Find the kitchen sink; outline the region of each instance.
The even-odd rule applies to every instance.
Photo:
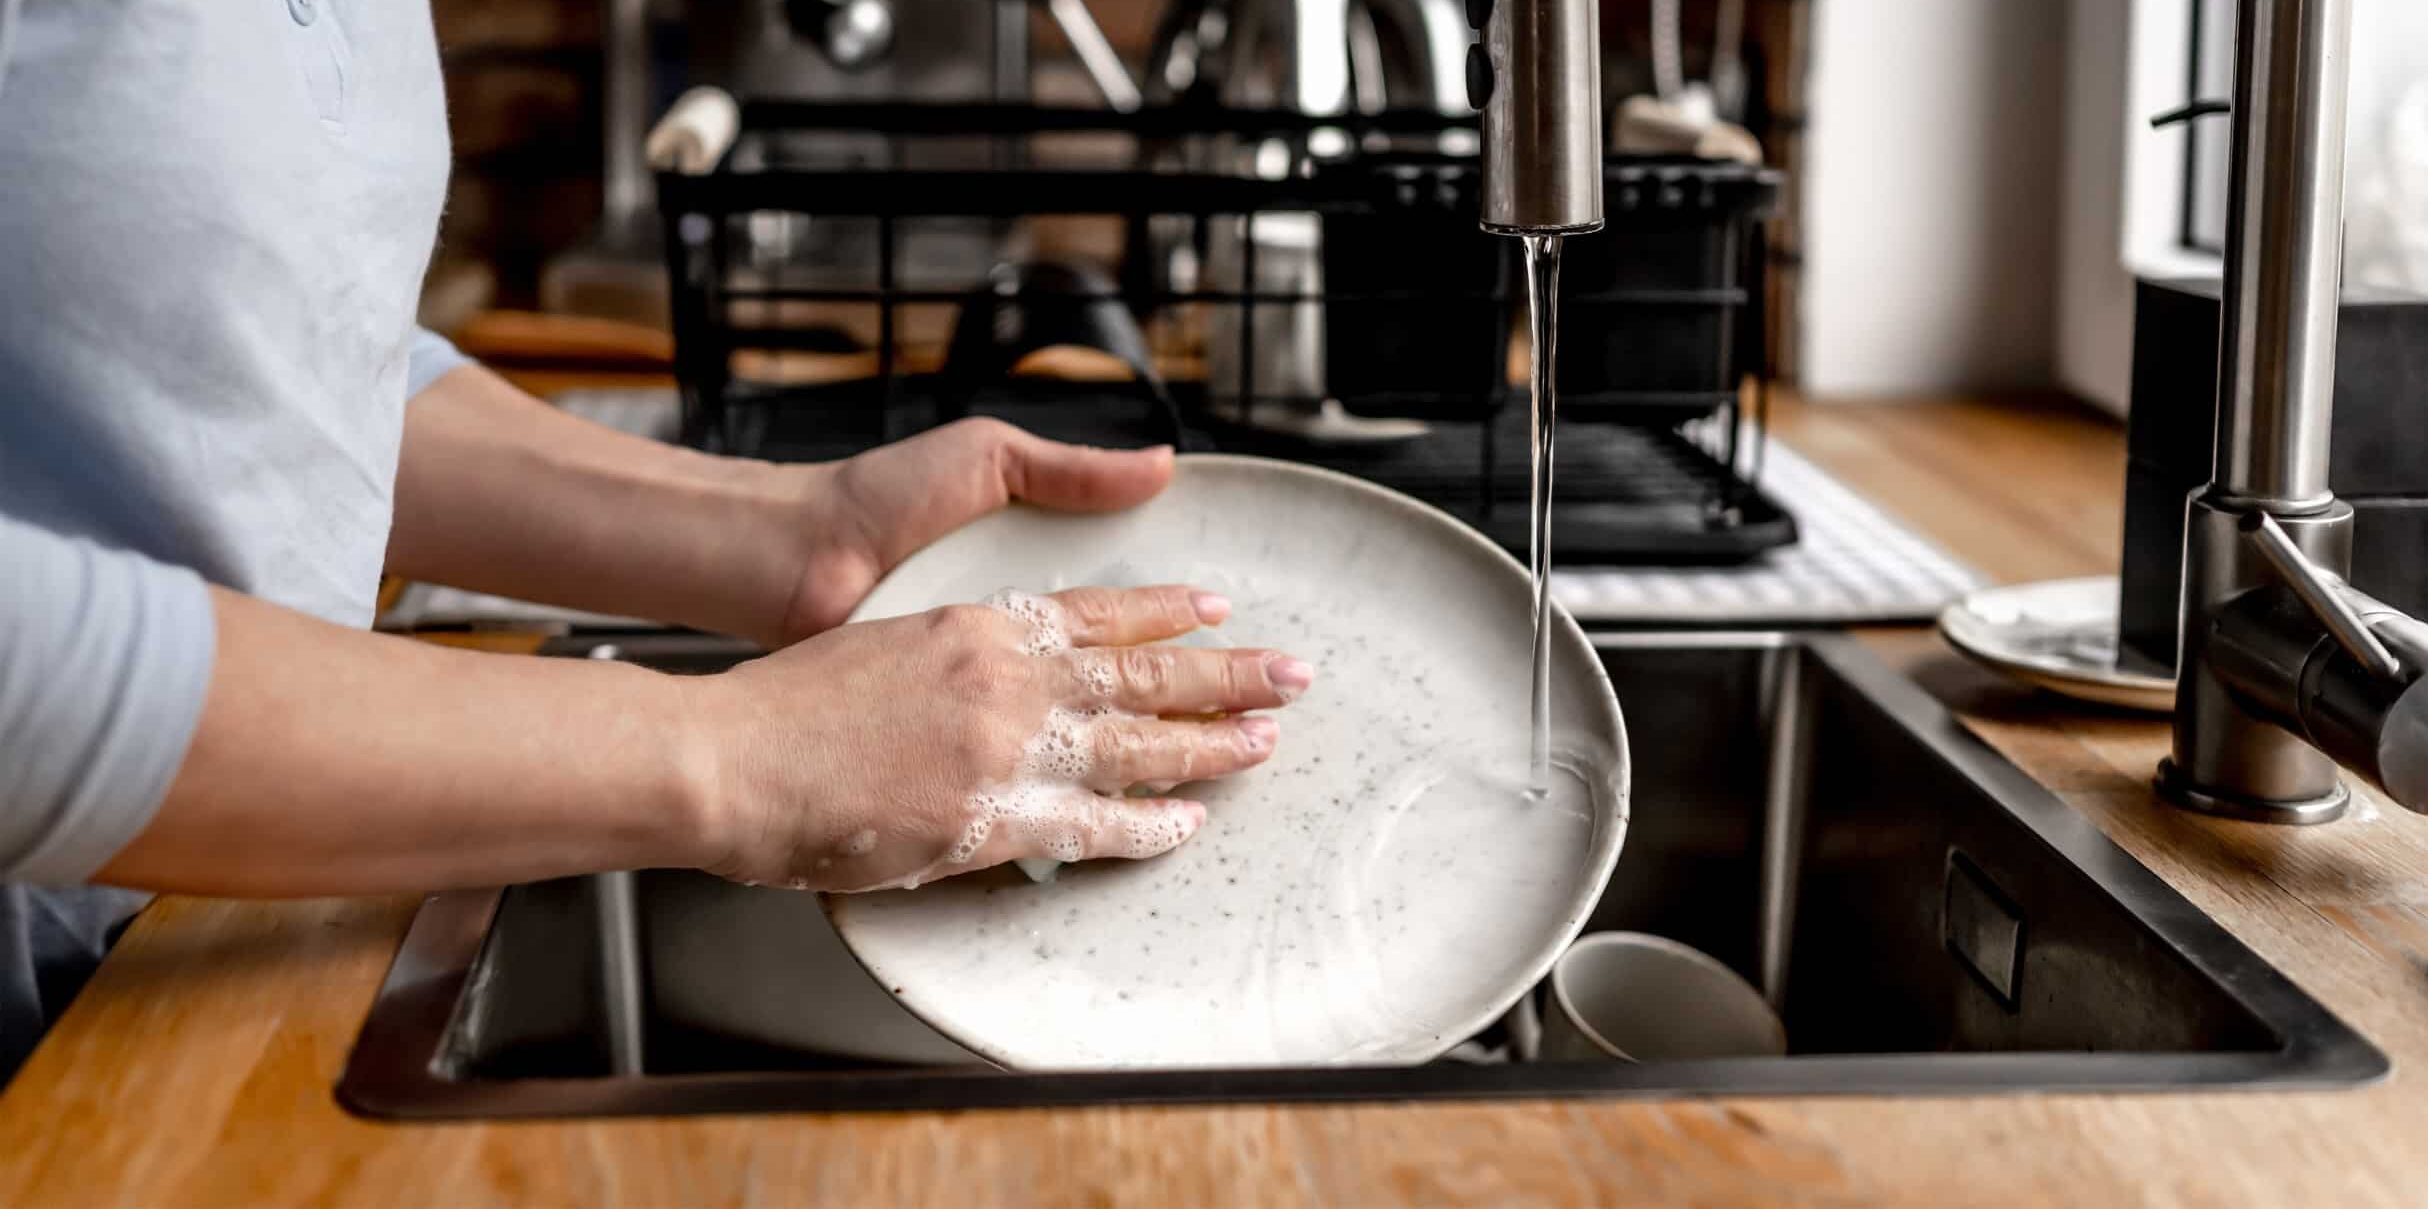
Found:
[[[354,1111],[377,1116],[438,1117],[849,1110],[1110,1103],[1579,1096],[1905,1094],[2323,1087],[2369,1083],[2388,1072],[2385,1056],[2013,765],[1974,738],[1937,702],[1843,635],[1621,634],[1595,638],[1627,717],[1634,763],[1632,820],[1619,866],[1587,929],[1656,932],[1713,954],[1763,991],[1787,1025],[1786,1057],[1643,1063],[1497,1061],[1502,1025],[1454,1058],[1417,1066],[1058,1073],[996,1070],[923,1031],[848,961],[811,896],[664,870],[435,895],[420,910],[351,1055],[338,1095]],[[636,636],[611,653],[676,670],[712,670],[735,654],[698,638]]]

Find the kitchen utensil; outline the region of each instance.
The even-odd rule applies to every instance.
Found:
[[[2064,696],[2138,711],[2167,713],[2173,710],[2173,678],[2133,671],[2118,665],[2117,577],[2103,576],[1988,588],[1971,592],[1940,614],[1940,634],[1959,652],[1987,666]]]
[[[1603,932],[1582,937],[1554,964],[1539,1046],[1540,1060],[1676,1061],[1738,1057],[1777,1057],[1787,1052],[1784,1028],[1760,992],[1715,958],[1674,940],[1639,932]]]
[[[1017,507],[966,527],[906,560],[855,611],[855,621],[978,599],[1005,585],[1042,593],[1080,584],[1193,583],[1231,596],[1232,620],[1195,640],[1290,650],[1318,666],[1317,686],[1283,713],[1278,754],[1253,772],[1183,790],[1210,805],[1210,820],[1191,842],[1153,861],[1080,863],[1040,885],[1007,868],[950,878],[910,891],[828,897],[828,910],[847,946],[906,1007],[953,1040],[1005,1066],[1044,1069],[1423,1062],[1482,1029],[1539,979],[1582,925],[1615,863],[1626,821],[1627,753],[1618,705],[1582,631],[1564,612],[1555,616],[1554,745],[1562,766],[1546,801],[1525,796],[1529,582],[1516,561],[1450,516],[1357,478],[1294,464],[1231,456],[1185,455],[1165,493],[1128,513],[1070,516]]]
[[[711,86],[698,86],[685,91],[650,130],[644,144],[643,155],[652,170],[702,174],[713,171],[739,134],[740,116],[738,101],[727,91]]]
[[[970,397],[1035,352],[1054,347],[1076,347],[1101,351],[1125,364],[1148,412],[1142,428],[1162,443],[1180,444],[1183,437],[1180,415],[1153,363],[1144,335],[1116,292],[1113,280],[1101,270],[1079,263],[1037,262],[999,265],[990,273],[988,283],[971,292],[960,305],[942,370],[947,393],[941,402],[947,415],[966,415]]]
[[[1218,222],[1209,227],[1208,275],[1214,289],[1301,298],[1296,302],[1229,305],[1214,307],[1206,326],[1206,376],[1212,412],[1226,420],[1319,443],[1342,444],[1392,443],[1426,435],[1427,425],[1403,418],[1354,416],[1327,394],[1325,320],[1321,229],[1315,213],[1261,214],[1254,224],[1256,275],[1253,291],[1243,287],[1244,239],[1236,222]],[[1243,373],[1245,345],[1254,344],[1253,379]],[[1242,341],[1242,314],[1253,316],[1251,339]]]
[[[1746,81],[1742,63],[1743,0],[1717,0],[1708,81],[1686,81],[1678,0],[1654,0],[1651,9],[1652,66],[1656,96],[1631,96],[1622,101],[1612,124],[1614,149],[1627,152],[1693,155],[1759,165],[1764,158],[1760,144],[1739,122],[1743,117]]]
[[[1236,410],[1245,388],[1269,410],[1311,411],[1325,391],[1320,308],[1311,302],[1213,308],[1206,321],[1207,384],[1210,396],[1221,406]],[[1254,227],[1256,269],[1253,284],[1244,280],[1245,239],[1236,220],[1208,224],[1207,283],[1216,290],[1320,298],[1319,222],[1311,213],[1277,213],[1257,216]],[[1244,379],[1240,328],[1243,312],[1253,313],[1254,379]]]
[[[1239,107],[1277,105],[1313,114],[1392,107],[1429,108],[1448,115],[1469,112],[1463,64],[1470,36],[1467,12],[1456,0],[1369,0],[1352,7],[1333,0],[1180,0],[1165,7],[1147,56],[1143,98],[1148,104],[1199,103]]]

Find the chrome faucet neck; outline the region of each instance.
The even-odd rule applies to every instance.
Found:
[[[2346,100],[2350,65],[2350,0],[2241,0],[2238,17],[2227,247],[2225,251],[2214,487],[2263,509],[2299,511],[2322,507],[2329,501],[2328,458],[2340,281]]]

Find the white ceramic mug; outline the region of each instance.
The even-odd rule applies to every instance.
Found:
[[[1600,1060],[1649,1061],[1775,1056],[1786,1053],[1785,1028],[1759,991],[1715,958],[1676,941],[1636,932],[1601,932],[1580,937],[1552,967],[1548,1010],[1543,1013],[1539,1058],[1546,1061]]]

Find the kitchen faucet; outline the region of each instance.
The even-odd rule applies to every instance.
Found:
[[[2338,762],[2361,772],[2409,810],[2428,811],[2428,626],[2348,586],[2354,510],[2328,489],[2328,457],[2340,286],[2346,92],[2349,78],[2350,0],[2239,0],[2229,209],[2212,479],[2187,501],[2173,746],[2156,779],[2163,796],[2190,809],[2253,821],[2296,824],[2331,822],[2350,807]]]
[[[1603,225],[1603,145],[1597,0],[1468,0],[1469,19],[1483,39],[1469,50],[1467,69],[1470,102],[1483,111],[1482,226],[1496,233],[1552,235],[1590,232]]]

